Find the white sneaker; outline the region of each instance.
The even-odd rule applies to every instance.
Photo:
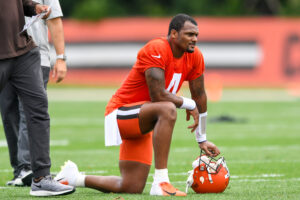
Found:
[[[32,170],[22,169],[19,176],[18,177],[15,181],[15,186],[31,186],[33,175],[33,174]]]
[[[14,186],[15,180],[18,178],[16,177],[15,177],[11,180],[6,182],[6,185],[9,186]]]
[[[54,179],[55,180],[63,184],[72,186],[76,187],[76,183],[78,176],[80,176],[81,175],[76,164],[73,162],[69,160],[66,162],[65,162],[64,166],[61,167],[61,171],[58,173]]]
[[[20,187],[24,186],[24,182],[23,184],[21,177],[19,175],[15,180],[13,184],[15,186],[19,186]]]
[[[173,187],[170,183],[166,182],[162,182],[160,183],[153,183],[150,191],[150,195],[167,196],[186,196],[186,193],[183,192],[178,190],[177,188]]]
[[[24,168],[20,171],[19,175],[12,180],[6,183],[7,185],[12,186],[20,186],[18,187],[25,186],[31,186],[32,176],[33,178],[33,172],[30,170]]]

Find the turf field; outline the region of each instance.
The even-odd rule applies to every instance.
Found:
[[[92,189],[80,188],[72,195],[53,198],[54,199],[116,199],[120,196],[126,200],[135,199],[196,199],[209,200],[220,199],[224,200],[231,199],[255,199],[268,200],[300,199],[300,101],[286,95],[285,91],[243,90],[226,90],[222,101],[217,103],[209,102],[208,107],[208,139],[218,145],[227,162],[231,176],[229,186],[223,194],[208,194],[202,195],[196,194],[190,189],[187,198],[181,197],[153,197],[149,195],[152,180],[153,166],[143,194],[139,195],[113,194],[105,194]],[[106,101],[114,90],[110,89],[54,89],[49,88],[49,109],[51,116],[51,143],[52,173],[58,172],[62,164],[69,159],[78,164],[79,169],[87,174],[100,175],[118,175],[118,147],[104,147],[104,119],[103,115]],[[191,162],[200,154],[192,134],[185,128],[191,123],[185,122],[185,114],[184,110],[179,110],[169,158],[169,174],[171,182],[179,189],[184,190],[187,176],[187,171],[191,170]],[[1,124],[0,139],[0,199],[40,199],[29,196],[29,188],[18,188],[5,186],[6,181],[12,178],[12,172],[8,159],[8,153]],[[225,116],[225,121],[218,120],[220,116]]]

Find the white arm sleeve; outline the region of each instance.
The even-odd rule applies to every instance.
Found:
[[[195,132],[196,140],[198,142],[202,142],[206,141],[206,132],[207,116],[207,112],[203,113],[200,113],[199,116],[199,124]]]

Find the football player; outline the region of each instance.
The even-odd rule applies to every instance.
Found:
[[[119,165],[121,176],[86,176],[79,173],[75,163],[68,161],[55,179],[74,186],[83,186],[96,189],[104,192],[127,193],[142,193],[146,183],[152,161],[152,149],[154,149],[155,169],[154,180],[150,191],[150,195],[183,196],[187,194],[173,187],[170,183],[167,166],[168,162],[168,157],[173,131],[177,116],[176,108],[185,109],[188,121],[191,117],[195,120],[188,128],[195,133],[200,148],[210,156],[216,156],[221,152],[214,144],[206,140],[207,99],[204,87],[204,61],[202,53],[196,46],[198,31],[197,22],[191,17],[184,14],[178,14],[171,20],[167,38],[159,38],[149,41],[139,52],[136,61],[127,78],[108,103],[105,114],[105,142],[107,146],[114,145],[120,145]],[[176,96],[184,81],[188,81],[192,99]]]

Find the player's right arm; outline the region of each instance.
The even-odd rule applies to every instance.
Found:
[[[152,102],[156,102],[167,101],[174,103],[177,108],[181,107],[183,103],[183,99],[171,93],[165,89],[165,77],[164,70],[160,68],[154,67],[150,67],[152,68],[148,68],[145,72],[145,76],[148,87],[150,97]],[[191,110],[187,110],[188,115],[187,120],[189,120],[190,114],[194,119],[194,123],[188,127],[192,130],[192,132],[197,128],[199,119],[199,115],[197,107],[195,105],[195,108]]]
[[[146,81],[148,86],[149,92],[150,97],[152,102],[168,101],[172,102],[177,106],[175,107],[179,107],[181,106],[183,102],[181,98],[171,93],[165,89],[165,77],[164,70],[160,68],[154,67],[147,69],[145,72]]]

